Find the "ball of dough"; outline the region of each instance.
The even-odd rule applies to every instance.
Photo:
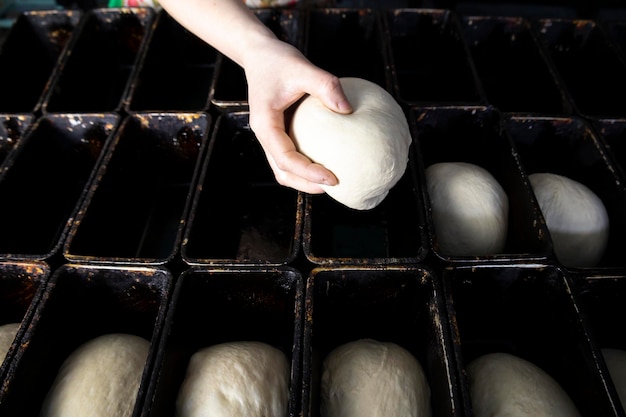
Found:
[[[305,99],[297,106],[290,124],[290,135],[299,151],[313,161],[324,166],[333,172],[338,180],[338,184],[334,186],[321,185],[325,192],[332,198],[348,207],[359,210],[366,210],[374,208],[382,202],[390,190],[404,174],[408,163],[410,145],[412,141],[407,120],[401,107],[387,91],[373,82],[358,78],[341,78],[342,87],[353,108],[353,113],[347,115],[336,113],[330,110],[317,98],[310,96]]]
[[[602,353],[608,370],[612,381],[619,397],[620,401],[623,406],[626,406],[626,351],[620,349],[608,348],[603,348]]]
[[[321,417],[389,417],[394,416],[417,417],[426,417],[431,415],[430,388],[421,365],[411,353],[397,344],[367,339],[360,339],[337,347],[324,359],[321,383]]]
[[[17,334],[20,324],[21,323],[8,323],[0,326],[0,363],[3,362]]]
[[[484,355],[474,360],[468,365],[467,370],[472,407],[475,417],[507,416],[524,417],[566,417],[576,417],[580,415],[573,402],[564,390],[553,378],[540,368],[528,361],[511,354],[498,352]]]
[[[128,417],[132,415],[149,349],[150,343],[143,338],[135,335],[114,333],[96,337],[77,348],[65,361],[44,401],[40,417],[98,417],[105,416]]]
[[[535,173],[528,176],[551,236],[555,252],[558,259],[564,266],[573,267],[584,267],[595,266],[601,259],[607,246],[609,231],[609,218],[603,202],[586,186],[565,176],[549,173]]]
[[[502,251],[506,243],[508,227],[508,214],[509,206],[507,194],[498,182],[486,169],[470,163],[460,162],[443,162],[432,164],[426,168],[425,175],[435,232],[440,251],[444,254],[452,256],[472,256],[491,255]]]
[[[176,417],[232,417],[236,416],[257,417],[285,417],[288,412],[290,365],[284,353],[280,350],[265,343],[252,341],[242,341],[218,344],[199,350],[192,355],[187,369],[187,373],[178,394],[176,408]]]

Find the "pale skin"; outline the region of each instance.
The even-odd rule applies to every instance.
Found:
[[[298,152],[285,127],[285,111],[306,94],[315,96],[333,111],[345,114],[352,113],[352,108],[336,76],[314,65],[295,47],[278,39],[271,30],[264,25],[245,4],[242,0],[160,0],[161,6],[184,27],[225,55],[243,68],[248,84],[248,97],[250,116],[250,126],[264,150],[268,161],[279,184],[311,194],[319,194],[324,192],[321,185],[337,185],[337,179],[333,173],[321,165],[313,162]]]

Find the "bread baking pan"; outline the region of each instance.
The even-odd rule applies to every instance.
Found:
[[[622,275],[598,274],[579,274],[574,276],[583,315],[588,323],[589,330],[593,337],[596,346],[602,353],[602,349],[611,349],[626,350],[626,340],[621,332],[616,331],[625,312],[623,300],[626,295],[626,277]],[[606,367],[603,355],[599,355],[598,359],[599,367],[605,378],[608,390],[612,395],[616,408],[623,410],[626,404],[621,404],[613,381]]]
[[[551,255],[552,249],[539,208],[525,178],[511,140],[504,128],[502,115],[496,108],[489,106],[439,106],[437,107],[416,107],[411,109],[410,120],[412,132],[415,138],[415,150],[419,164],[419,174],[423,199],[426,209],[429,234],[429,246],[437,260],[448,262],[475,262],[479,263],[515,259],[532,259],[545,260]],[[502,253],[476,256],[451,256],[440,249],[432,218],[432,212],[424,172],[430,165],[441,162],[462,162],[474,164],[487,170],[499,183],[507,195],[509,203],[507,237]]]
[[[47,11],[28,11],[19,14],[12,25],[2,45],[2,50],[0,54],[0,78],[2,94],[0,98],[0,112],[17,113],[32,113],[38,111],[41,101],[60,58],[63,54],[68,43],[82,15],[81,11],[69,10],[49,10]]]
[[[387,266],[383,268],[372,266],[341,266],[334,268],[321,267],[313,270],[307,278],[305,312],[303,359],[303,394],[302,417],[320,416],[319,388],[323,359],[334,349],[343,344],[361,339],[370,339],[398,344],[413,354],[425,372],[430,389],[433,415],[443,417],[465,415],[458,393],[458,376],[454,370],[451,335],[447,321],[439,279],[432,271],[424,267]]]
[[[48,260],[56,263],[65,237],[70,227],[87,186],[91,181],[100,157],[118,124],[118,116],[114,114],[59,114],[40,117],[7,157],[0,171],[0,193],[3,203],[0,207],[0,257],[8,259]]]
[[[181,385],[185,377],[190,357],[198,350],[215,344],[239,341],[256,341],[266,343],[280,349],[286,356],[291,364],[290,391],[288,408],[290,417],[298,416],[300,389],[304,281],[299,272],[289,267],[272,268],[222,268],[218,269],[192,268],[187,270],[177,279],[174,293],[172,297],[145,405],[141,417],[171,416],[175,414],[176,399]]]
[[[555,114],[572,114],[574,109],[569,96],[564,89],[553,68],[548,62],[528,21],[520,17],[464,16],[461,20],[463,36],[467,44],[488,103],[503,112],[513,112]]]
[[[15,147],[19,140],[21,139],[31,126],[35,118],[33,114],[29,113],[15,114],[8,113],[6,114],[0,114],[0,167],[10,153]]]
[[[68,49],[57,66],[56,71],[50,82],[50,86],[43,97],[42,108],[43,113],[66,113],[111,112],[118,111],[124,107],[124,99],[137,66],[140,53],[146,42],[155,13],[153,8],[126,8],[92,9],[84,14],[67,47]]]
[[[212,121],[207,113],[175,113],[136,113],[126,117],[112,140],[111,146],[106,153],[66,240],[63,251],[65,258],[74,262],[150,264],[161,265],[173,260],[178,252],[197,173],[207,140]]]
[[[620,171],[622,176],[626,174],[626,119],[619,118],[615,119],[611,118],[592,119],[591,122],[597,130],[599,139],[604,145],[607,150],[607,157],[612,163],[616,170]]]
[[[390,67],[394,80],[394,94],[400,102],[407,106],[416,105],[438,105],[485,104],[485,98],[473,64],[464,41],[458,16],[449,10],[408,8],[406,9],[387,9],[384,14],[385,29],[388,34],[388,46]]]
[[[622,99],[626,91],[626,79],[622,76],[626,69],[626,64],[609,41],[595,20],[566,19],[538,19],[536,23],[536,30],[550,58],[572,99],[578,114],[590,117],[613,117],[626,115],[626,105]]]
[[[153,344],[147,359],[135,409],[139,410],[154,359],[158,338],[161,332],[173,280],[171,275],[166,269],[142,267],[106,267],[66,264],[54,271],[47,284],[41,300],[33,313],[31,323],[24,335],[1,392],[0,411],[3,415],[38,416],[44,398],[51,386],[63,361],[81,344],[98,336],[111,333],[127,333],[143,337]]]
[[[358,264],[384,265],[420,262],[425,259],[428,249],[426,230],[426,222],[418,184],[416,164],[412,152],[409,152],[409,160],[403,176],[379,205],[369,210],[357,210],[349,208],[334,200],[327,194],[305,195],[304,222],[302,239],[304,256],[315,265]]]
[[[248,100],[247,81],[243,70],[238,64],[220,53],[218,60],[215,76],[213,80],[211,95],[211,103],[220,111],[247,111]],[[254,8],[253,11],[257,18],[271,30],[279,39],[292,45],[301,50],[302,49],[303,13],[299,8]]]
[[[542,116],[532,117],[511,115],[506,117],[506,126],[514,144],[524,171],[527,175],[544,172],[562,175],[585,185],[602,200],[609,217],[609,239],[604,255],[595,267],[586,267],[582,269],[624,268],[623,245],[621,237],[625,230],[624,215],[626,199],[623,181],[609,161],[606,150],[590,125],[585,119],[574,117],[556,117]]]
[[[219,116],[214,127],[208,152],[203,165],[181,249],[183,260],[190,265],[283,265],[291,262],[298,255],[302,220],[302,198],[296,190],[281,186],[277,182],[260,145],[249,127],[249,114],[245,112],[228,112]]]
[[[19,323],[20,327],[11,346],[4,357],[1,357],[0,376],[0,381],[4,381],[4,376],[11,366],[13,354],[21,343],[21,339],[30,321],[30,316],[41,296],[50,272],[50,268],[45,262],[37,262],[5,261],[0,263],[0,325]]]
[[[594,358],[598,353],[585,321],[579,313],[580,307],[570,277],[558,268],[533,264],[520,263],[501,267],[482,265],[448,267],[443,271],[442,280],[453,332],[454,348],[461,378],[466,381],[461,384],[464,401],[471,404],[467,387],[467,366],[475,359],[487,353],[500,352],[508,353],[529,361],[550,375],[565,391],[573,401],[582,416],[611,416],[622,415],[613,406],[613,402],[605,388],[604,381]]]
[[[304,41],[304,52],[308,59],[318,66],[330,72],[339,77],[359,77],[373,82],[391,91],[391,76],[387,69],[389,65],[388,54],[388,43],[383,30],[381,13],[378,9],[326,8],[310,8],[306,14]]]
[[[131,83],[126,102],[126,110],[130,112],[163,111],[175,110],[182,111],[205,111],[210,103],[211,86],[217,59],[217,51],[198,37],[188,31],[162,9],[158,15],[148,36],[147,44],[142,53],[138,68]]]
[[[623,16],[612,16],[606,17],[600,21],[600,25],[607,33],[609,42],[612,42],[615,46],[622,54],[626,54],[626,21]]]

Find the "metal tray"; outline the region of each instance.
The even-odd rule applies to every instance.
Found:
[[[4,202],[0,208],[0,259],[45,260],[56,263],[64,240],[84,195],[86,187],[90,184],[103,152],[117,127],[118,116],[114,114],[59,114],[40,117],[7,157],[0,170],[0,195]]]
[[[365,338],[396,343],[412,353],[424,369],[430,387],[433,415],[444,417],[460,416],[465,415],[459,392],[459,377],[454,368],[453,346],[441,290],[439,278],[429,268],[392,266],[381,268],[364,266],[346,267],[331,268],[320,267],[313,270],[307,278],[306,291],[302,379],[303,388],[302,401],[302,417],[319,417],[319,386],[323,360],[330,351],[345,343]]]
[[[155,13],[153,8],[129,8],[93,9],[84,14],[58,65],[50,81],[50,86],[42,99],[41,112],[46,113],[67,113],[112,112],[121,110],[125,105],[124,100],[132,78],[137,68],[140,53],[146,42]]]
[[[388,46],[390,67],[394,81],[393,85],[395,95],[400,102],[407,106],[432,105],[474,105],[485,104],[484,92],[477,76],[475,67],[463,38],[461,26],[457,15],[449,10],[437,9],[419,9],[388,9],[384,15],[385,30],[388,35]]]
[[[178,253],[189,206],[212,120],[206,113],[136,113],[126,117],[122,122],[107,151],[68,234],[63,250],[64,257],[74,262],[163,265],[174,261]]]
[[[185,376],[190,357],[199,349],[215,344],[236,341],[258,341],[267,343],[281,350],[291,363],[290,390],[288,409],[290,417],[297,417],[300,397],[301,381],[302,331],[304,292],[304,282],[299,272],[292,268],[219,269],[192,268],[184,272],[177,280],[159,347],[159,352],[150,383],[144,408],[141,413],[142,417],[174,416],[177,395]]]
[[[156,353],[157,342],[161,332],[173,280],[171,275],[166,269],[141,267],[103,267],[66,264],[54,271],[45,288],[42,298],[33,313],[30,325],[24,334],[14,360],[0,392],[0,411],[3,415],[38,416],[43,400],[54,380],[62,363],[79,345],[100,335],[117,332],[134,334],[146,338],[152,345],[146,362],[135,408],[136,414],[141,407],[147,384]]]
[[[292,262],[299,253],[302,221],[302,196],[295,190],[280,186],[276,181],[261,147],[248,125],[248,112],[229,112],[219,116],[212,134],[211,142],[203,166],[181,249],[183,260],[189,265],[282,265]]]
[[[546,228],[537,203],[522,170],[511,140],[504,129],[502,114],[494,107],[474,106],[435,107],[413,108],[411,113],[410,121],[415,139],[415,151],[418,155],[422,194],[428,221],[430,248],[437,260],[447,263],[477,263],[506,261],[510,259],[533,259],[544,261],[552,255],[552,243],[547,237]],[[424,171],[430,165],[439,162],[465,162],[475,164],[488,170],[502,187],[509,198],[509,218],[507,240],[502,253],[480,256],[451,256],[440,251],[437,239],[437,232],[434,227]]]

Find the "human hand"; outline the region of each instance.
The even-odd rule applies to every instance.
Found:
[[[320,185],[337,185],[337,179],[334,174],[323,166],[314,162],[297,151],[295,144],[286,131],[285,112],[300,99],[307,94],[317,97],[331,110],[345,114],[352,112],[352,108],[345,95],[337,77],[315,66],[309,61],[293,46],[276,39],[265,43],[259,48],[254,48],[247,57],[243,66],[245,71],[248,84],[248,98],[250,114],[250,126],[262,146],[270,166],[279,184],[312,194],[319,194],[324,192]]]

